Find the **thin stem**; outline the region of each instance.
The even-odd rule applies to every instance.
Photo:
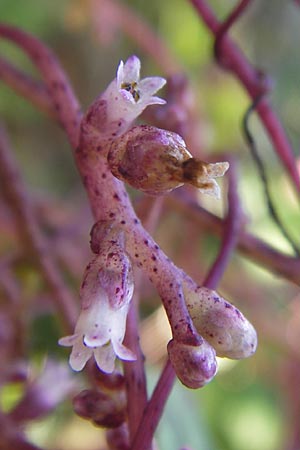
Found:
[[[33,256],[37,265],[41,271],[44,279],[53,295],[53,299],[60,314],[60,317],[64,325],[66,332],[71,332],[74,324],[77,313],[73,296],[62,278],[55,262],[52,258],[50,252],[46,253],[47,244],[39,228],[38,222],[35,218],[35,213],[30,201],[18,168],[13,158],[6,135],[3,128],[0,131],[0,182],[2,189],[2,194],[14,215],[17,228],[21,243],[24,247],[26,252]]]
[[[237,248],[241,253],[266,269],[300,286],[300,259],[283,254],[271,246],[242,229],[238,233],[238,239]],[[172,208],[176,207],[180,211],[187,217],[192,218],[201,228],[206,230],[211,233],[215,233],[222,236],[224,223],[222,219],[207,211],[192,199],[179,190],[168,197],[167,202]]]
[[[55,117],[56,113],[47,89],[43,83],[39,81],[34,79],[22,71],[18,69],[3,58],[0,58],[0,79],[4,81],[8,85],[16,92],[21,95],[27,99],[34,105],[39,109],[54,117]]]
[[[228,173],[228,179],[229,183],[228,192],[228,211],[226,219],[224,220],[223,235],[221,246],[216,259],[209,271],[203,285],[214,290],[225,271],[238,240],[238,235],[241,222],[241,209],[237,185],[237,170],[235,161],[231,158],[230,163],[230,169]]]
[[[249,127],[249,121],[251,113],[253,113],[259,104],[261,100],[261,96],[259,96],[250,106],[247,110],[244,116],[243,121],[243,131],[250,150],[252,156],[256,164],[263,185],[265,197],[269,213],[273,221],[287,241],[288,241],[294,252],[299,258],[300,255],[299,250],[283,223],[272,200],[271,193],[269,188],[269,184],[264,165],[262,160],[259,155],[255,141]]]
[[[29,34],[10,25],[0,24],[0,36],[13,42],[22,49],[29,57],[40,71],[44,79],[52,104],[53,108],[56,112],[56,117],[66,132],[73,147],[77,149],[79,138],[79,126],[82,115],[80,106],[68,80],[57,59],[50,49],[37,39]]]
[[[171,392],[175,379],[175,372],[169,360],[165,363],[165,366],[157,383],[154,391],[148,403],[143,415],[143,418],[140,424],[132,445],[131,450],[148,450],[149,447],[153,438],[153,435],[157,427],[165,406],[165,404]]]
[[[258,106],[257,111],[276,151],[292,181],[297,190],[300,191],[300,179],[295,162],[292,149],[284,130],[277,116],[272,110],[270,105],[265,97]],[[269,88],[262,83],[261,73],[256,70],[249,62],[241,51],[226,34],[223,36],[221,50],[222,48],[222,58],[226,60],[226,67],[230,69],[233,74],[238,78],[253,100],[259,95]],[[216,37],[220,29],[220,25],[213,12],[205,0],[190,0],[208,28],[209,28]]]
[[[124,374],[126,382],[127,398],[128,424],[131,442],[137,430],[147,403],[147,394],[146,379],[144,365],[144,358],[139,343],[139,331],[138,326],[139,322],[137,306],[138,296],[134,295],[128,316],[126,329],[125,344],[127,346],[135,353],[137,360],[129,363],[124,362]]]

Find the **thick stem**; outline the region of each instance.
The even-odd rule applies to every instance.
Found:
[[[133,351],[137,357],[136,361],[128,363],[124,362],[124,374],[126,382],[127,395],[128,401],[127,405],[128,415],[128,423],[131,443],[137,431],[139,424],[142,419],[143,413],[147,404],[147,388],[143,354],[140,346],[139,327],[139,321],[138,304],[141,297],[141,292],[143,277],[141,272],[135,273],[135,292],[127,320],[125,340],[125,345]],[[153,233],[158,223],[164,200],[165,198],[161,197],[156,199],[151,199],[151,203],[148,202],[147,215],[144,222],[144,226],[149,232]]]
[[[198,334],[194,327],[186,307],[180,281],[182,277],[182,273],[163,252],[150,235],[142,226],[134,211],[131,203],[123,184],[119,181],[109,172],[102,143],[101,151],[88,150],[83,148],[76,152],[76,162],[88,194],[93,213],[96,220],[115,221],[116,225],[125,230],[127,250],[133,261],[148,277],[157,289],[161,297],[169,319],[174,337],[179,341],[196,345],[198,341]]]

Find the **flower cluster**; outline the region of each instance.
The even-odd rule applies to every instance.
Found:
[[[165,84],[164,78],[151,77],[140,80],[140,60],[132,55],[125,64],[121,61],[115,78],[89,109],[82,123],[82,137],[91,139],[88,143],[99,142],[99,135],[103,144],[97,150],[105,148],[101,156],[115,177],[150,195],[164,194],[186,183],[192,184],[202,192],[216,197],[220,197],[220,189],[214,178],[223,176],[229,166],[228,162],[207,163],[194,158],[187,149],[184,140],[176,133],[144,125],[128,128],[148,105],[166,103],[153,94]],[[114,222],[98,221],[91,231],[91,248],[95,256],[86,269],[80,293],[82,304],[81,312],[73,335],[61,338],[59,344],[72,347],[70,365],[75,370],[80,371],[92,355],[101,370],[107,373],[114,372],[116,357],[129,361],[135,360],[134,353],[123,345],[127,316],[133,292],[133,278],[131,260],[125,249],[125,231],[118,228]],[[257,339],[255,330],[239,311],[211,290],[190,285],[183,276],[178,285],[185,299],[190,321],[190,331],[195,327],[191,340],[184,335],[178,339],[175,332],[168,346],[169,358],[178,376],[184,384],[192,388],[201,387],[213,378],[217,370],[216,355],[234,358],[243,358],[251,355],[256,349]],[[168,315],[171,323],[174,316],[181,322],[180,311]]]

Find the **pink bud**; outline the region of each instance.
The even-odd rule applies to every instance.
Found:
[[[89,389],[91,390],[84,390],[74,397],[73,402],[74,409],[77,414],[82,417],[91,420],[96,425],[107,428],[115,428],[121,425],[125,421],[126,413],[126,405],[124,392],[119,391],[118,395],[110,396],[108,394],[95,390]]]
[[[114,176],[136,188],[150,195],[158,195],[166,193],[186,183],[192,184],[202,192],[219,198],[219,188],[214,178],[222,176],[230,165],[226,162],[209,164],[194,158],[187,149],[184,141],[178,134],[151,126],[141,125],[133,128],[113,141],[108,156],[109,166]]]
[[[196,389],[201,387],[210,382],[215,375],[217,370],[217,363],[215,358],[216,354],[214,349],[204,340],[199,346],[192,346],[181,343],[173,339],[168,344],[168,352],[171,363],[175,371],[177,376],[183,384],[189,388]]]
[[[216,350],[217,355],[221,357],[227,357],[233,359],[242,359],[250,356],[255,352],[257,345],[257,336],[254,328],[238,309],[224,299],[215,291],[202,287],[194,289],[186,283],[183,284],[187,307],[196,329]]]

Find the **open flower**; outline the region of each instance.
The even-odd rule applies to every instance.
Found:
[[[124,338],[126,321],[129,305],[129,303],[118,309],[113,309],[109,303],[108,297],[104,290],[100,290],[97,296],[92,302],[89,308],[82,310],[75,328],[74,334],[60,339],[59,344],[63,346],[72,346],[73,348],[70,357],[70,364],[73,370],[78,371],[82,370],[89,359],[94,355],[97,364],[100,369],[106,373],[110,373],[114,371],[115,361],[116,356],[123,360],[136,360],[135,355],[122,344]]]
[[[117,70],[117,76],[110,84],[101,96],[101,101],[106,101],[106,120],[110,123],[117,121],[122,121],[127,123],[132,123],[143,111],[148,106],[154,104],[166,104],[165,100],[153,95],[166,84],[166,80],[161,77],[148,77],[140,80],[140,72],[141,64],[139,58],[134,55],[127,59],[125,64],[121,61]]]
[[[132,269],[129,258],[122,248],[117,244],[112,244],[115,248],[108,254],[102,254],[96,257],[87,267],[81,289],[82,309],[73,335],[64,337],[59,340],[60,346],[73,346],[70,358],[70,364],[73,370],[78,371],[82,370],[86,363],[93,355],[100,370],[109,373],[114,371],[116,357],[131,361],[136,359],[135,354],[122,344],[125,333],[127,316],[133,292],[133,282]]]

